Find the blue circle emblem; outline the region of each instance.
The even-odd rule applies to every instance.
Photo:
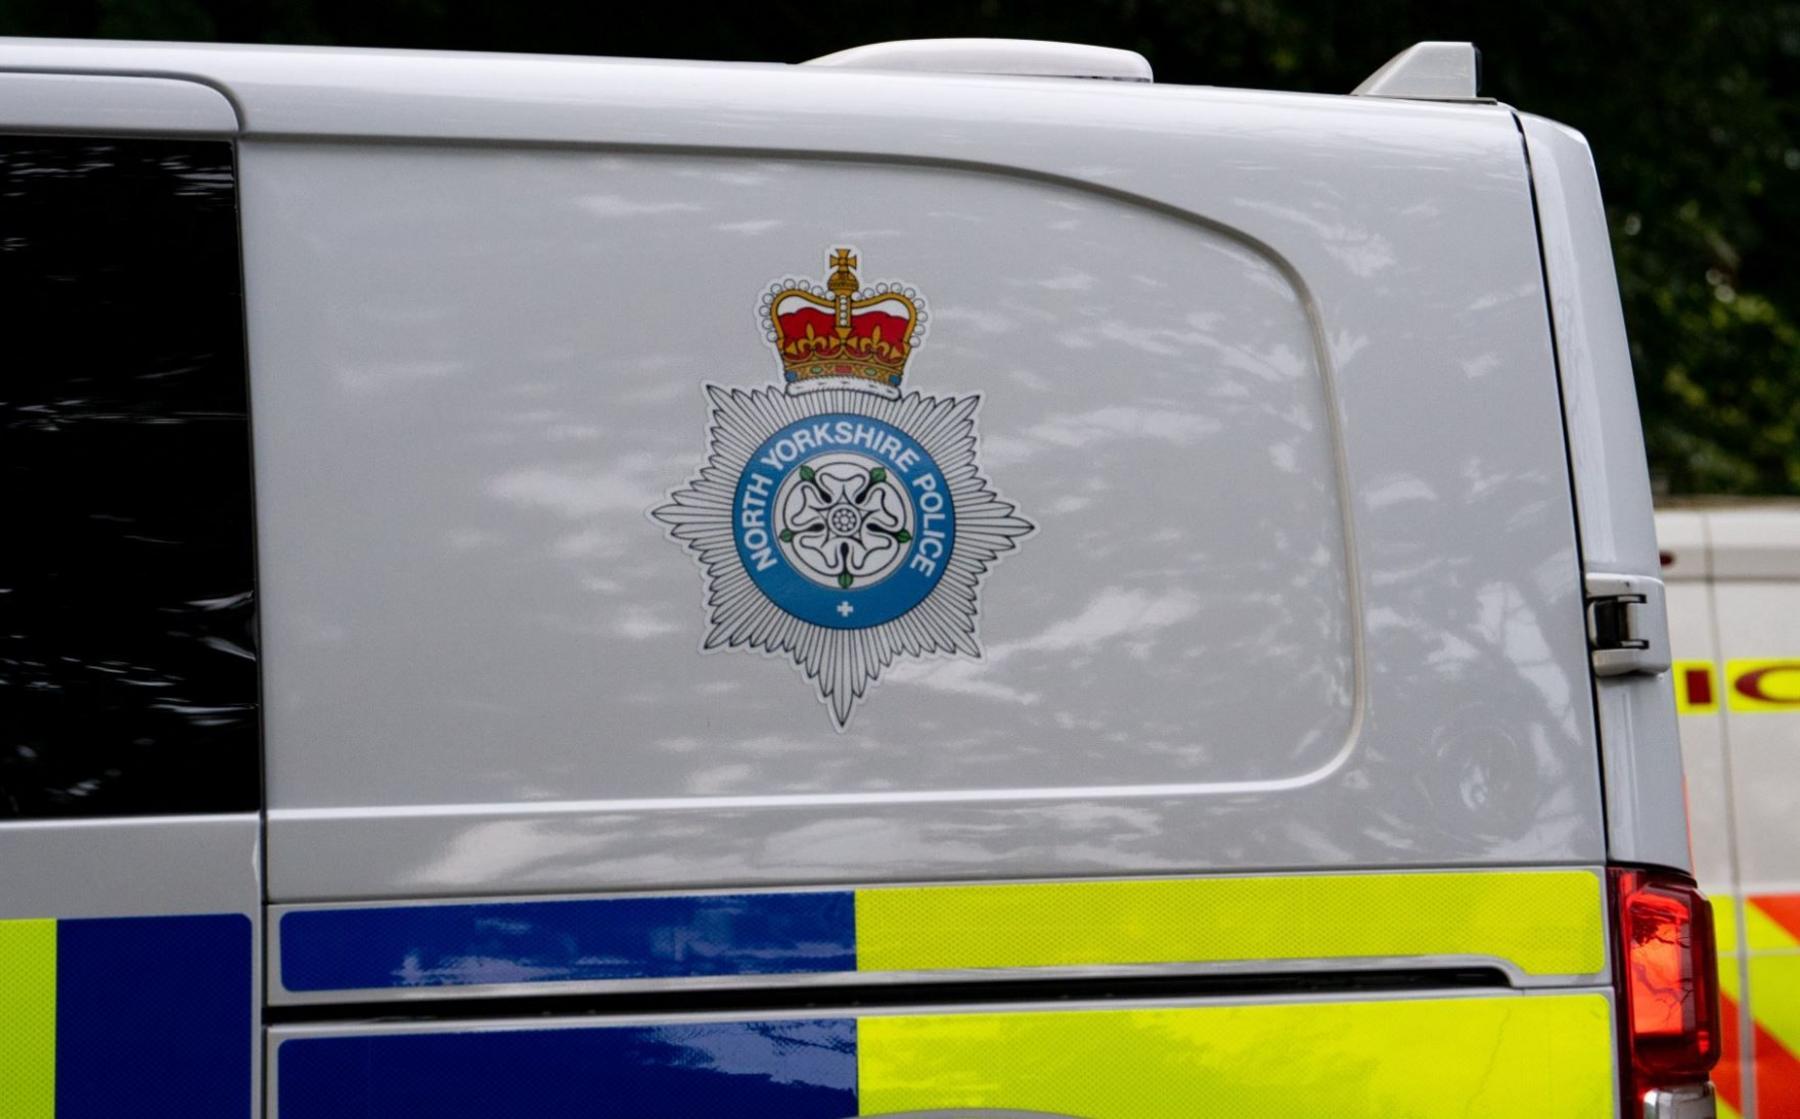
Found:
[[[897,619],[921,603],[938,584],[955,546],[955,511],[943,472],[918,441],[893,424],[865,416],[829,412],[791,423],[773,433],[755,450],[738,481],[734,497],[732,525],[738,556],[756,586],[781,609],[801,620],[832,629],[863,629]]]

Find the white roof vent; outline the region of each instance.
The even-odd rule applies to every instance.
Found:
[[[1456,101],[1478,100],[1480,53],[1471,42],[1420,42],[1395,56],[1357,87],[1352,95],[1401,99]]]
[[[871,70],[1081,78],[1141,82],[1154,80],[1150,64],[1142,55],[1131,51],[1090,45],[1030,40],[964,38],[890,41],[862,46],[811,59],[802,65]]]

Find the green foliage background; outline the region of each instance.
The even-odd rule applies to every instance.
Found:
[[[785,61],[881,39],[968,35],[1068,39],[1136,49],[1150,58],[1162,82],[1346,92],[1399,48],[1421,39],[1470,39],[1484,48],[1487,94],[1584,130],[1594,145],[1607,198],[1654,476],[1667,493],[1800,493],[1800,270],[1789,266],[1800,238],[1800,3],[1754,0],[1726,4],[1686,0],[1528,0],[1463,7],[1440,0],[1370,0],[1353,5],[1304,0],[965,0],[959,3],[757,0],[726,6],[644,3],[415,0],[0,0],[0,34],[304,43]]]

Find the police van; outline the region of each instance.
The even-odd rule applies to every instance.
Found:
[[[0,45],[0,281],[7,296],[3,455],[9,534],[0,552],[0,1113],[7,1117],[507,1117],[1196,1116],[1710,1117],[1720,1031],[1710,908],[1692,880],[1658,551],[1622,320],[1592,157],[1579,134],[1479,96],[1470,45],[1420,43],[1344,97],[1157,86],[1139,55],[1078,45],[981,41],[882,43],[797,66],[13,40]]]
[[[1672,675],[1688,782],[1696,875],[1713,900],[1720,965],[1722,1059],[1714,1071],[1721,1113],[1773,1118],[1800,1114],[1800,831],[1793,819],[1800,792],[1800,654],[1794,619],[1800,616],[1800,503],[1724,501],[1679,502],[1657,512],[1674,660]]]

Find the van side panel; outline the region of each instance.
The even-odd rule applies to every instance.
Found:
[[[1604,856],[1574,535],[1526,169],[1509,115],[1473,108],[939,78],[598,64],[529,69],[480,118],[545,140],[525,147],[432,138],[480,122],[418,110],[405,143],[254,134],[242,145],[266,544],[272,887],[279,901],[1336,866],[1592,863]],[[838,733],[809,680],[780,658],[709,652],[707,577],[650,513],[695,479],[719,424],[705,385],[740,394],[781,381],[755,302],[775,284],[821,283],[840,247],[854,248],[863,280],[915,289],[930,310],[903,391],[979,402],[976,458],[993,491],[1035,528],[982,575],[971,654],[896,658]],[[743,114],[728,135],[677,112],[697,75]],[[297,59],[276,59],[240,92],[250,121],[301,110],[269,76]],[[417,71],[420,106],[438,105],[445,62]],[[765,126],[800,102],[817,106],[801,135]],[[591,112],[528,111],[550,88]],[[866,153],[868,129],[892,133],[891,154]]]

